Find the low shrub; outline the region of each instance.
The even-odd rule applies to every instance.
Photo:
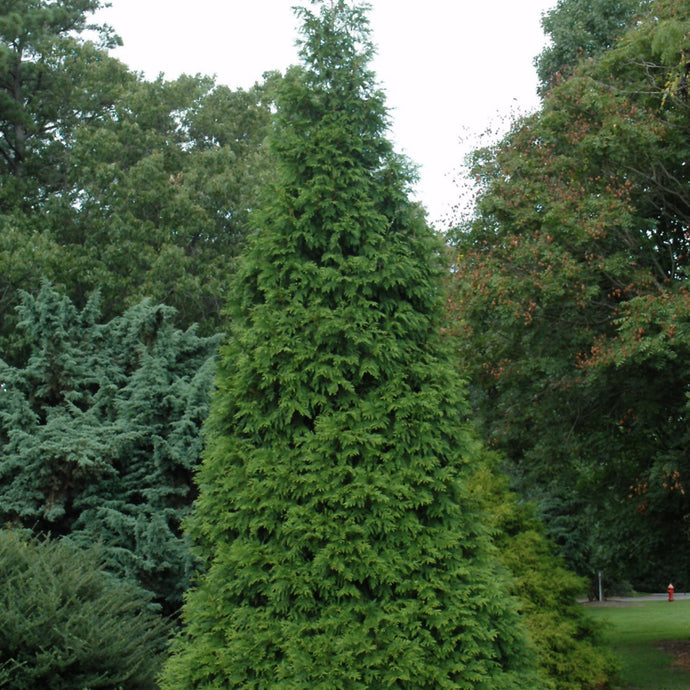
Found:
[[[0,686],[17,690],[94,690],[98,688],[117,690],[143,690],[156,687],[155,680],[168,640],[168,625],[150,602],[150,595],[136,586],[119,580],[101,570],[98,553],[94,550],[82,550],[65,541],[40,540],[19,530],[3,529],[0,533]]]

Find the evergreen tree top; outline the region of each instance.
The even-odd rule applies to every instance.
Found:
[[[414,177],[409,166],[393,154],[392,147],[384,136],[389,124],[384,94],[377,84],[374,72],[368,67],[375,50],[370,38],[365,4],[353,4],[340,0],[332,3],[320,2],[320,15],[303,6],[296,10],[303,20],[302,38],[299,42],[303,65],[290,71],[277,98],[278,111],[275,120],[272,141],[283,175],[278,184],[303,185],[306,179],[319,172],[330,177],[338,176],[346,186],[352,186],[352,181],[341,176],[348,169],[363,168],[370,171],[379,170],[396,157],[399,171],[405,170],[400,178],[411,182]]]
[[[312,0],[312,6],[321,6],[318,15],[304,6],[295,8],[296,14],[302,21],[301,33],[303,37],[297,41],[300,51],[300,55],[314,76],[321,80],[328,81],[333,72],[350,71],[353,76],[370,83],[375,81],[375,74],[366,68],[376,51],[371,39],[371,32],[367,14],[371,6],[367,3],[353,3],[346,0]]]

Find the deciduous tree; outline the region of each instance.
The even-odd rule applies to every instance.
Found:
[[[116,61],[104,58],[103,49],[116,45],[119,40],[108,26],[89,25],[88,16],[103,6],[102,0],[66,0],[58,3],[45,0],[5,0],[0,15],[0,175],[5,179],[9,174],[14,183],[7,185],[15,198],[20,197],[27,208],[39,203],[53,190],[60,187],[65,172],[65,155],[75,127],[85,120],[94,120],[107,114],[123,78],[124,67]],[[83,35],[87,28],[98,44],[83,39]],[[3,188],[0,199],[5,210],[9,200]],[[35,184],[24,186],[23,179],[33,177]]]
[[[648,15],[597,60],[581,65],[568,80],[553,88],[540,111],[518,123],[500,144],[478,154],[476,170],[482,188],[475,219],[456,233],[457,258],[455,307],[461,345],[460,360],[467,369],[488,440],[505,450],[523,490],[536,499],[566,557],[584,575],[604,569],[609,578],[629,579],[638,587],[658,588],[688,573],[685,483],[690,468],[687,452],[687,276],[690,209],[687,166],[689,114],[685,93],[690,7],[687,2],[651,2]]]
[[[0,345],[6,360],[22,358],[22,343],[16,339],[15,312],[20,290],[38,291],[42,279],[47,278],[82,308],[93,289],[100,290],[105,318],[111,318],[147,296],[176,308],[176,323],[184,329],[196,322],[204,335],[223,330],[222,310],[236,257],[250,231],[248,212],[256,206],[256,189],[273,168],[264,160],[262,143],[268,131],[273,85],[280,75],[266,75],[264,82],[246,90],[232,91],[203,76],[147,81],[107,54],[117,39],[109,28],[88,25],[88,16],[102,4],[97,0],[72,0],[60,3],[43,0],[12,0],[0,14]]]
[[[69,211],[62,216],[68,219],[52,229],[52,235],[69,257],[70,271],[56,277],[76,298],[97,286],[113,316],[145,296],[175,307],[177,323],[184,328],[196,322],[206,335],[222,330],[222,312],[235,259],[250,232],[248,212],[256,206],[257,187],[271,171],[262,144],[268,132],[272,87],[280,76],[272,75],[249,90],[232,91],[208,78],[182,76],[174,81],[137,81],[116,101],[111,119],[79,128],[71,153]]]
[[[613,47],[617,39],[631,27],[636,16],[646,4],[646,0],[559,0],[556,6],[546,12],[542,19],[542,26],[550,42],[535,60],[540,83],[540,91],[544,96],[551,87],[560,81],[567,79],[575,70],[579,61],[597,58]]]

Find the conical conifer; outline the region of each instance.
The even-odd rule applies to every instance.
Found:
[[[407,199],[411,174],[385,137],[387,118],[383,97],[368,66],[372,53],[365,7],[336,0],[301,9],[305,68],[288,73],[278,105],[272,144],[279,164],[277,187],[268,194],[257,231],[236,281],[230,338],[223,350],[207,433],[207,447],[198,480],[200,494],[188,526],[206,568],[184,606],[184,627],[161,679],[163,688],[492,688],[533,688],[525,667],[521,628],[493,568],[482,518],[463,483],[464,469],[475,451],[466,423],[463,392],[439,333],[441,251],[419,208]]]

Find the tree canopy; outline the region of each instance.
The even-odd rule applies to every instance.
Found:
[[[470,378],[487,439],[506,453],[524,493],[538,500],[551,532],[572,564],[583,574],[604,569],[610,579],[629,580],[638,587],[655,589],[687,578],[687,473],[687,286],[689,202],[687,191],[688,107],[685,90],[690,10],[688,2],[650,2],[646,16],[597,59],[581,64],[565,82],[553,87],[539,112],[518,122],[503,141],[475,156],[475,170],[481,189],[475,218],[455,233],[456,260],[454,305],[457,330],[462,334],[460,360]]]
[[[272,73],[251,89],[233,91],[202,75],[146,81],[106,52],[118,39],[108,27],[89,25],[88,16],[102,5],[97,0],[74,0],[58,3],[45,0],[14,0],[0,16],[0,343],[6,360],[22,357],[23,343],[16,338],[15,310],[21,290],[37,292],[43,279],[48,279],[82,308],[95,288],[102,294],[105,318],[116,316],[145,297],[175,307],[176,323],[184,329],[196,322],[205,335],[223,330],[222,311],[235,258],[251,230],[248,214],[257,204],[257,186],[272,172],[262,144],[268,131],[273,87],[280,77]]]
[[[42,0],[6,0],[0,18],[0,175],[12,174],[16,180],[31,176],[36,178],[38,185],[32,198],[24,200],[28,206],[39,201],[59,184],[65,169],[64,153],[68,148],[74,129],[82,123],[105,116],[119,87],[121,77],[115,61],[102,59],[104,54],[92,43],[81,40],[80,36],[87,28],[91,31],[102,49],[115,46],[119,40],[108,27],[88,24],[88,16],[103,6],[102,0],[67,0],[59,3]]]
[[[538,76],[540,80],[540,92],[544,96],[551,87],[570,76],[575,70],[581,60],[596,59],[614,46],[617,39],[631,27],[646,0],[558,0],[557,5],[545,13],[542,19],[542,26],[550,42],[535,60]]]

